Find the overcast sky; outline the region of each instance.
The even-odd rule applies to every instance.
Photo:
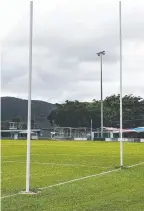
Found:
[[[34,5],[33,49],[33,66],[32,99],[46,100],[53,103],[68,100],[90,101],[93,99],[100,99],[100,61],[96,54],[98,51],[105,50],[106,54],[103,58],[103,87],[104,97],[113,94],[119,94],[119,1],[115,0],[59,0],[48,1],[46,0],[35,0]],[[23,0],[6,0],[0,2],[0,24],[1,60],[2,96],[11,96],[27,98],[28,84],[28,72],[29,16],[29,1]],[[126,0],[122,2],[122,22],[123,44],[123,94],[132,94],[144,97],[144,0]]]

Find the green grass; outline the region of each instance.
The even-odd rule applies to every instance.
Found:
[[[2,211],[144,211],[144,163],[142,164],[131,168],[127,168],[106,174],[75,181],[58,186],[51,187],[41,190],[40,194],[34,195],[18,195],[11,197],[2,199]],[[41,188],[71,180],[115,169],[116,170],[119,165],[119,142],[109,142],[59,141],[31,141],[31,176],[30,183],[31,189],[39,190]],[[26,141],[16,141],[4,140],[1,142],[2,148],[2,182],[1,186],[2,192],[2,197],[20,192],[20,191],[25,190],[26,148]],[[144,161],[144,143],[124,143],[124,165],[127,166],[139,163]]]

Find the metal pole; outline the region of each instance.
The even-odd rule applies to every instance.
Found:
[[[28,92],[28,113],[27,126],[28,124],[27,129],[27,154],[26,171],[26,190],[27,194],[29,192],[30,184],[30,148],[31,132],[31,92],[32,76],[32,35],[33,29],[32,31],[33,27],[33,1],[30,1],[30,29],[29,46],[29,75]]]
[[[55,127],[54,129],[54,141],[55,139]]]
[[[91,140],[93,140],[92,133],[92,118],[91,121]]]
[[[2,74],[3,62],[3,50],[1,46],[1,72]]]
[[[70,139],[72,136],[72,128],[70,126]]]
[[[102,56],[105,55],[105,51],[102,51],[96,54],[99,56],[100,56],[100,62],[101,76],[101,83],[100,81],[101,87],[101,138],[103,138],[103,79],[102,64]]]
[[[101,63],[100,61],[101,65],[101,138],[103,138],[103,79],[102,66],[102,53],[100,56]]]
[[[123,142],[122,137],[123,139],[123,133],[122,128],[123,124],[122,120],[123,121],[122,101],[122,34],[121,19],[121,0],[119,3],[119,31],[120,35],[119,33],[120,45],[120,167],[123,167]]]

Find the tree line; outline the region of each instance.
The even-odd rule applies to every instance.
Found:
[[[101,122],[101,101],[95,100],[95,98],[92,102],[66,101],[62,104],[56,104],[56,108],[55,110],[51,112],[47,119],[50,121],[51,125],[55,124],[56,125],[63,127],[90,127],[91,118],[93,121],[93,128],[100,128]],[[138,96],[129,95],[125,95],[123,98],[123,128],[132,128],[142,126],[144,126],[144,99]],[[103,102],[104,108],[104,126],[107,127],[119,127],[120,125],[120,95],[111,95],[113,96],[106,97]]]

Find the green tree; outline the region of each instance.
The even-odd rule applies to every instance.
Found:
[[[64,104],[57,104],[57,109],[56,109],[48,116],[48,120],[52,123],[53,122],[58,125],[64,127],[90,127],[90,119],[93,119],[93,126],[94,128],[98,128],[100,127],[101,115],[100,107],[101,102],[99,101],[93,100],[92,102],[88,102],[70,101],[67,100]],[[128,128],[142,126],[144,125],[144,101],[142,98],[133,96],[134,95],[125,95],[123,98],[123,126],[124,128]],[[118,95],[111,95],[113,96],[106,97],[104,101],[104,126],[113,127],[119,127],[120,117],[120,96]]]

